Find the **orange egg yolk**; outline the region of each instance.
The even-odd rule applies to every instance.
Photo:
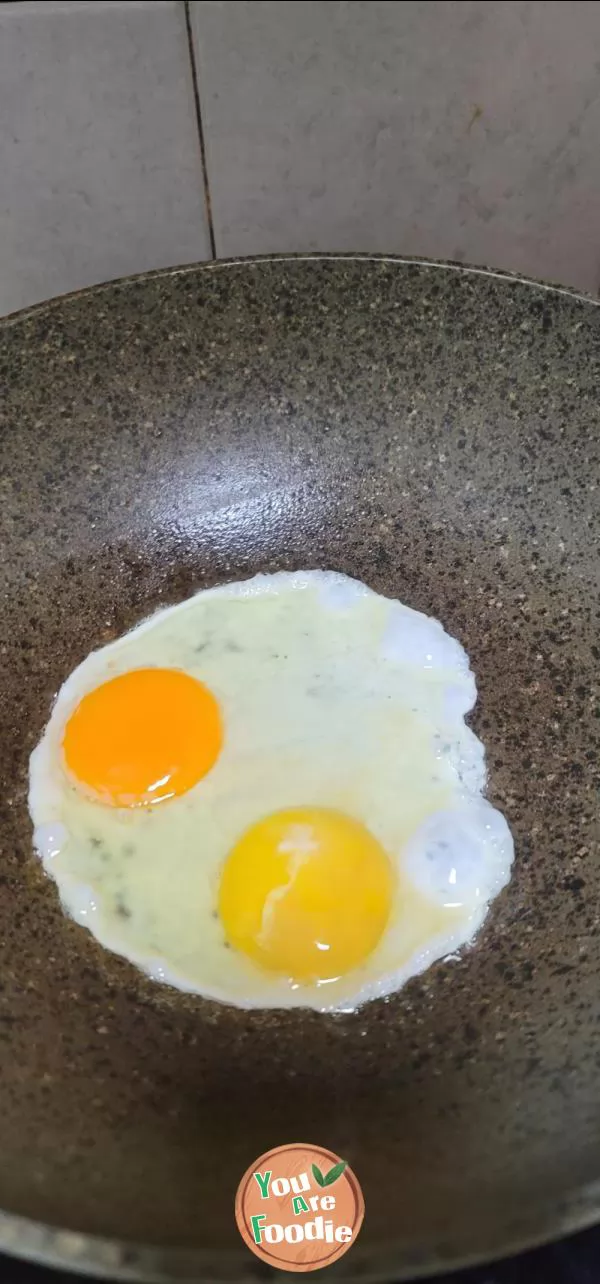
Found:
[[[225,861],[219,892],[219,912],[228,942],[264,968],[302,983],[337,978],[362,964],[375,948],[389,920],[394,884],[391,862],[379,843],[361,823],[337,811],[323,808],[301,807],[277,812],[255,823],[240,839]]]
[[[107,681],[85,695],[67,722],[62,740],[65,766],[77,785],[105,805],[122,808],[152,805],[186,793],[208,772],[217,759],[222,743],[222,729],[220,711],[214,696],[202,683],[181,670],[157,667],[132,670]]]

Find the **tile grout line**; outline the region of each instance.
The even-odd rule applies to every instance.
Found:
[[[201,109],[196,58],[195,54],[190,9],[190,0],[184,0],[185,21],[195,109],[205,201],[211,256],[213,260],[217,259],[215,235],[214,230],[210,189],[208,173],[204,132]]]

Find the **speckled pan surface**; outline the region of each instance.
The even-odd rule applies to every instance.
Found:
[[[363,1184],[367,1212],[361,1240],[330,1274],[348,1280],[403,1278],[536,1241],[600,1215],[599,802],[599,463],[600,309],[590,301],[519,280],[433,265],[355,258],[313,258],[212,265],[128,281],[58,300],[0,326],[3,586],[1,716],[0,951],[0,1241],[18,1251],[134,1277],[249,1280],[266,1276],[238,1241],[232,1213],[236,1183],[252,1159],[276,1143],[299,1139],[323,1144],[350,1159]],[[156,986],[62,915],[54,888],[33,856],[25,798],[27,762],[60,682],[85,655],[157,607],[228,578],[303,566],[333,567],[438,617],[468,649],[480,689],[473,725],[488,747],[491,799],[505,811],[516,839],[517,859],[512,882],[495,904],[475,949],[411,982],[401,995],[348,1016],[236,1011]]]

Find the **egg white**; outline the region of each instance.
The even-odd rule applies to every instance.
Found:
[[[410,978],[472,940],[484,920],[490,903],[509,879],[514,849],[506,820],[485,799],[485,750],[463,719],[476,701],[476,688],[465,651],[437,621],[375,593],[357,581],[329,571],[267,574],[199,593],[179,605],[159,611],[122,638],[89,655],[63,684],[40,742],[31,757],[29,802],[36,849],[58,887],[64,909],[88,928],[105,947],[126,957],[153,977],[185,990],[244,1007],[309,1006],[321,1011],[350,1008],[398,989]],[[361,820],[382,844],[397,869],[400,891],[383,938],[363,966],[334,981],[303,987],[267,973],[228,946],[216,910],[220,871],[228,852],[250,824],[279,808],[304,805],[334,807]],[[119,811],[90,801],[66,778],[60,747],[66,721],[86,691],[126,670],[154,665],[180,668],[203,681],[219,700],[224,722],[224,747],[213,769],[186,795],[151,808]]]

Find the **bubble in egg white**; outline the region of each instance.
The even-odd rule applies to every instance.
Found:
[[[426,895],[445,907],[460,907],[466,904],[474,904],[503,887],[509,876],[512,857],[512,839],[504,817],[485,800],[479,797],[470,797],[461,808],[437,812],[427,818],[412,836],[403,852],[403,866],[415,885]],[[482,885],[483,868],[482,853],[485,861],[485,884]]]

